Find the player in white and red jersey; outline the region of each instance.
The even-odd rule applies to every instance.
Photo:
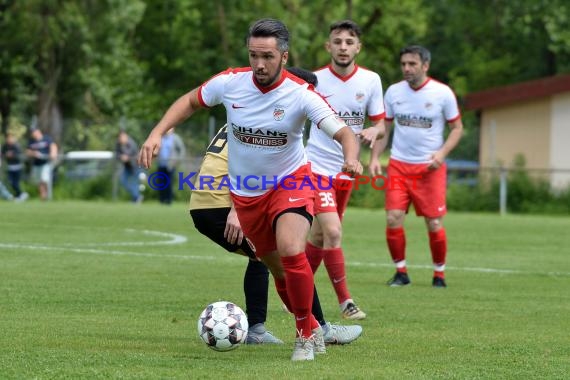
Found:
[[[138,161],[145,167],[149,166],[160,145],[161,136],[168,130],[192,115],[197,109],[223,104],[227,114],[229,184],[232,198],[244,235],[251,239],[256,249],[256,254],[268,267],[273,274],[278,294],[295,316],[297,330],[292,360],[314,360],[315,347],[324,353],[322,330],[311,312],[313,288],[313,274],[304,252],[306,239],[312,219],[314,193],[311,183],[312,174],[304,152],[302,133],[306,117],[342,144],[345,157],[344,169],[351,174],[358,174],[363,170],[357,158],[358,143],[354,134],[335,114],[326,102],[307,83],[283,70],[288,58],[289,31],[282,22],[272,19],[261,19],[250,28],[247,40],[250,68],[230,69],[220,73],[174,102],[142,146]]]
[[[440,288],[446,287],[444,273],[447,251],[447,237],[442,221],[446,211],[446,171],[445,158],[453,150],[460,140],[463,128],[460,113],[454,93],[448,86],[427,76],[430,62],[430,52],[422,46],[413,45],[400,50],[400,61],[404,80],[389,87],[385,95],[386,117],[386,126],[395,125],[388,174],[389,185],[386,189],[387,228],[386,233],[388,247],[397,271],[393,278],[387,282],[391,286],[402,286],[411,283],[406,268],[405,252],[406,240],[403,225],[407,210],[412,203],[417,215],[425,218],[434,268],[432,286]],[[385,138],[373,147],[369,168],[373,174],[379,170],[378,156],[386,147],[388,132]],[[448,137],[444,141],[444,131],[446,123],[451,128]]]
[[[351,319],[363,319],[367,316],[355,303],[348,289],[346,275],[344,254],[341,245],[341,221],[349,200],[352,188],[352,183],[336,177],[341,171],[343,163],[343,154],[340,144],[331,139],[313,124],[306,148],[306,152],[316,178],[317,189],[315,199],[315,211],[316,219],[311,228],[311,233],[305,250],[314,273],[323,260],[336,294],[343,318]],[[315,72],[318,78],[317,89],[349,127],[357,134],[362,134],[367,116],[372,124],[364,133],[371,142],[384,135],[385,128],[383,124],[384,110],[381,79],[378,74],[357,65],[355,59],[361,48],[361,28],[352,20],[341,20],[330,25],[329,37],[325,45],[331,56],[331,63]]]

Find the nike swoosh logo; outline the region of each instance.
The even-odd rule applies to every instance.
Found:
[[[331,94],[329,95],[323,96],[325,95],[322,96],[324,100],[325,99],[326,99],[334,95],[335,94]]]
[[[333,278],[333,283],[337,284],[338,283],[339,283],[345,279],[347,277],[345,276],[344,276],[339,279]]]
[[[296,317],[296,320],[299,321],[304,320],[308,317],[304,316],[306,317]]]
[[[289,202],[296,202],[300,200],[303,200],[303,198],[293,198],[289,197]]]
[[[236,104],[232,104],[232,108],[234,109],[245,108],[245,106],[240,106]]]

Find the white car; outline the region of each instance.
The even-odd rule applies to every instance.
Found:
[[[83,179],[92,178],[102,174],[108,171],[112,171],[114,161],[114,153],[111,151],[70,151],[64,155],[63,161],[64,171],[64,176],[68,179]]]

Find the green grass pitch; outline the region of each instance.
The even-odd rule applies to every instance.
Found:
[[[384,210],[348,209],[345,220],[344,243],[350,292],[369,318],[361,322],[364,332],[360,339],[347,346],[329,346],[326,355],[317,357],[314,362],[290,363],[295,321],[281,310],[281,304],[271,284],[267,328],[286,342],[281,346],[243,346],[226,354],[210,350],[200,341],[196,329],[198,315],[209,302],[225,299],[244,307],[242,283],[246,259],[225,252],[196,232],[182,202],[169,207],[151,203],[136,206],[124,203],[50,202],[30,201],[22,204],[0,203],[0,379],[194,379],[246,378],[271,379],[564,379],[570,375],[570,218],[560,217],[450,213],[445,220],[449,241],[447,289],[432,289],[428,241],[423,220],[411,215],[407,219],[408,263],[412,286],[396,289],[384,285],[393,272],[384,237]],[[333,290],[323,267],[317,272],[316,281],[327,320],[342,323]]]

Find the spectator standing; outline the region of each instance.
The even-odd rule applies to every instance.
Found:
[[[180,163],[184,161],[186,154],[186,149],[180,136],[174,132],[174,129],[171,129],[162,137],[161,146],[158,157],[158,171],[167,175],[167,181],[159,191],[159,201],[163,204],[171,204],[173,199],[173,183],[176,179],[176,169]]]
[[[31,138],[27,147],[26,154],[31,160],[32,167],[31,172],[31,179],[34,184],[38,185],[40,199],[45,201],[51,199],[52,195],[53,175],[53,171],[54,165],[57,159],[58,152],[58,148],[56,144],[49,135],[45,134],[38,128],[31,128]]]
[[[126,131],[121,130],[118,135],[115,151],[116,158],[119,164],[119,180],[124,189],[128,192],[132,202],[141,203],[143,199],[142,195],[140,194],[139,181],[139,173],[140,173],[137,162],[138,152],[138,146],[132,137],[128,135]]]
[[[24,200],[28,198],[28,193],[22,191],[20,184],[24,166],[23,161],[23,157],[24,153],[20,144],[19,143],[17,138],[14,133],[8,132],[6,138],[6,142],[1,148],[1,154],[6,170],[7,178],[17,200]]]

